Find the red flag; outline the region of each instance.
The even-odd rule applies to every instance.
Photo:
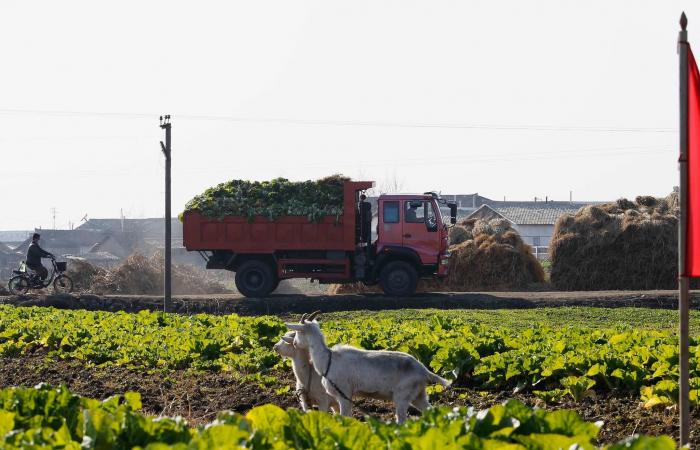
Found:
[[[690,46],[688,46],[688,179],[688,198],[686,256],[686,277],[700,277],[700,74]]]

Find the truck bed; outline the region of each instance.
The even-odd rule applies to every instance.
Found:
[[[346,182],[344,188],[343,215],[337,218],[333,216],[326,216],[318,223],[309,221],[305,216],[283,216],[273,220],[258,215],[251,221],[241,216],[227,216],[220,219],[206,217],[196,211],[185,212],[183,219],[183,239],[185,248],[190,251],[230,250],[236,253],[246,253],[257,254],[272,253],[279,250],[329,250],[354,251],[356,243],[356,191],[371,188],[373,182]]]
[[[353,250],[355,243],[354,219],[350,228],[342,216],[337,222],[335,216],[324,217],[320,223],[313,223],[304,217],[296,216],[283,216],[274,221],[258,216],[249,223],[246,217],[228,216],[220,220],[207,218],[198,213],[189,212],[185,214],[183,229],[184,244],[187,250],[231,250],[237,253],[271,253],[277,250]]]

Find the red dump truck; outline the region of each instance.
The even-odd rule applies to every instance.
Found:
[[[448,225],[442,216],[440,205],[450,208],[450,224],[456,223],[456,204],[446,202],[434,193],[380,195],[375,213],[370,202],[366,200],[365,191],[374,186],[374,182],[348,181],[344,184],[343,214],[339,216],[325,216],[318,223],[301,216],[284,216],[273,220],[260,216],[250,219],[239,216],[227,216],[221,219],[208,218],[195,211],[184,212],[183,221],[184,245],[188,251],[198,251],[207,260],[207,268],[234,271],[237,289],[246,297],[264,297],[274,291],[282,279],[307,278],[324,283],[362,282],[368,285],[379,284],[385,294],[393,296],[408,296],[415,292],[418,278],[446,277],[449,262],[448,241]],[[373,216],[377,221],[375,239],[372,235]]]

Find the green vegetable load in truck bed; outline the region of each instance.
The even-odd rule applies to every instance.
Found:
[[[256,181],[234,180],[212,187],[190,200],[185,207],[185,211],[198,211],[206,217],[219,218],[226,216],[243,216],[251,220],[256,216],[263,216],[273,220],[282,216],[306,216],[311,221],[318,222],[325,216],[334,216],[338,219],[343,213],[343,184],[350,179],[339,175],[335,175],[314,181],[293,182],[283,178],[260,182]]]

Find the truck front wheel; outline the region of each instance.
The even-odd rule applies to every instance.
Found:
[[[387,264],[380,272],[380,284],[383,291],[386,295],[398,297],[406,296],[410,296],[414,294],[417,288],[418,276],[414,267],[409,263],[402,261],[395,261]]]
[[[264,297],[271,293],[274,289],[276,284],[276,277],[271,267],[263,261],[255,260],[251,260],[242,264],[236,272],[235,279],[236,286],[240,293],[247,297]]]

